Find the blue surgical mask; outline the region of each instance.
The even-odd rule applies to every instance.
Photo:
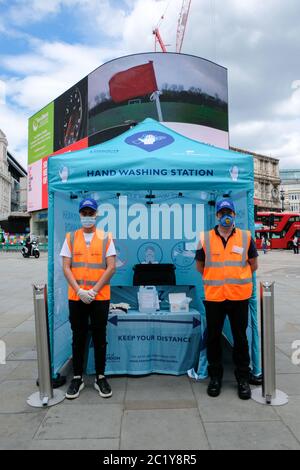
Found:
[[[85,228],[90,228],[94,226],[96,222],[96,217],[87,217],[81,216],[80,218],[82,226]]]
[[[229,214],[225,214],[219,219],[219,223],[224,227],[227,228],[233,225],[235,220],[235,217]]]

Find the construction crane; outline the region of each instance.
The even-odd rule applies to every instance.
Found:
[[[165,45],[161,37],[158,27],[153,30],[153,34],[155,37],[155,53],[156,51],[156,46],[157,42],[158,42],[162,50],[162,52],[167,52],[166,46]]]
[[[169,1],[164,12],[161,16],[159,21],[157,25],[153,30],[153,34],[155,37],[155,53],[156,51],[156,47],[158,42],[162,50],[162,52],[167,52],[166,46],[163,41],[159,31],[159,28],[161,24],[164,19],[166,13],[168,9],[170,4],[170,0]]]
[[[191,0],[183,0],[181,10],[178,21],[176,41],[176,52],[180,53],[182,48],[183,41],[187,23],[189,12],[190,10]],[[163,15],[162,15],[158,24],[152,31],[155,38],[155,53],[156,51],[156,47],[157,43],[160,45],[162,52],[167,52],[166,46],[163,41],[159,31],[159,27],[164,18],[166,12],[169,6],[170,2],[169,1],[165,11]]]
[[[184,37],[188,18],[189,12],[190,10],[191,0],[183,0],[181,11],[178,21],[177,31],[176,42],[176,52],[179,53],[181,52]]]

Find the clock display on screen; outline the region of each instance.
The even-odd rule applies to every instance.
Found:
[[[82,119],[83,111],[82,98],[80,90],[76,86],[70,93],[66,100],[65,107],[63,126],[64,138],[64,147],[72,144],[77,141],[79,136]]]

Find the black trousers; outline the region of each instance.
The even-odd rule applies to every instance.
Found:
[[[222,302],[205,301],[207,325],[207,348],[208,370],[209,376],[222,378],[223,374],[222,357],[222,348],[221,341],[224,322],[227,314],[230,322],[234,342],[233,351],[233,359],[236,369],[236,375],[240,378],[249,378],[250,366],[250,362],[248,341],[246,331],[248,324],[248,299],[240,301],[232,301],[226,300]]]
[[[95,363],[96,375],[104,375],[106,359],[106,348],[107,344],[106,339],[106,331],[110,300],[98,301],[94,301],[90,304],[86,304],[81,301],[75,301],[69,300],[69,317],[73,334],[72,348],[73,358],[73,368],[74,376],[83,376],[83,371],[86,345],[89,328],[91,330],[94,347]]]

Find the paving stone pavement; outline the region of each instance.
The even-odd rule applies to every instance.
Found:
[[[242,402],[237,395],[230,355],[225,352],[226,371],[222,394],[216,399],[209,398],[206,393],[207,381],[195,382],[184,376],[151,375],[140,377],[112,377],[110,381],[113,391],[112,399],[102,399],[92,387],[93,379],[88,376],[85,388],[78,399],[73,402],[67,401],[46,410],[31,408],[26,403],[27,397],[36,390],[35,382],[37,374],[32,294],[32,283],[47,280],[47,256],[44,252],[39,260],[24,259],[18,254],[0,253],[0,339],[6,343],[6,364],[0,366],[0,449],[89,449],[108,450],[163,449],[167,450],[244,449],[300,449],[300,366],[292,364],[292,343],[300,338],[300,290],[298,286],[300,275],[300,257],[290,252],[275,251],[259,257],[258,280],[275,280],[276,363],[277,373],[277,388],[289,394],[289,404],[281,407],[262,406],[253,401]]]

